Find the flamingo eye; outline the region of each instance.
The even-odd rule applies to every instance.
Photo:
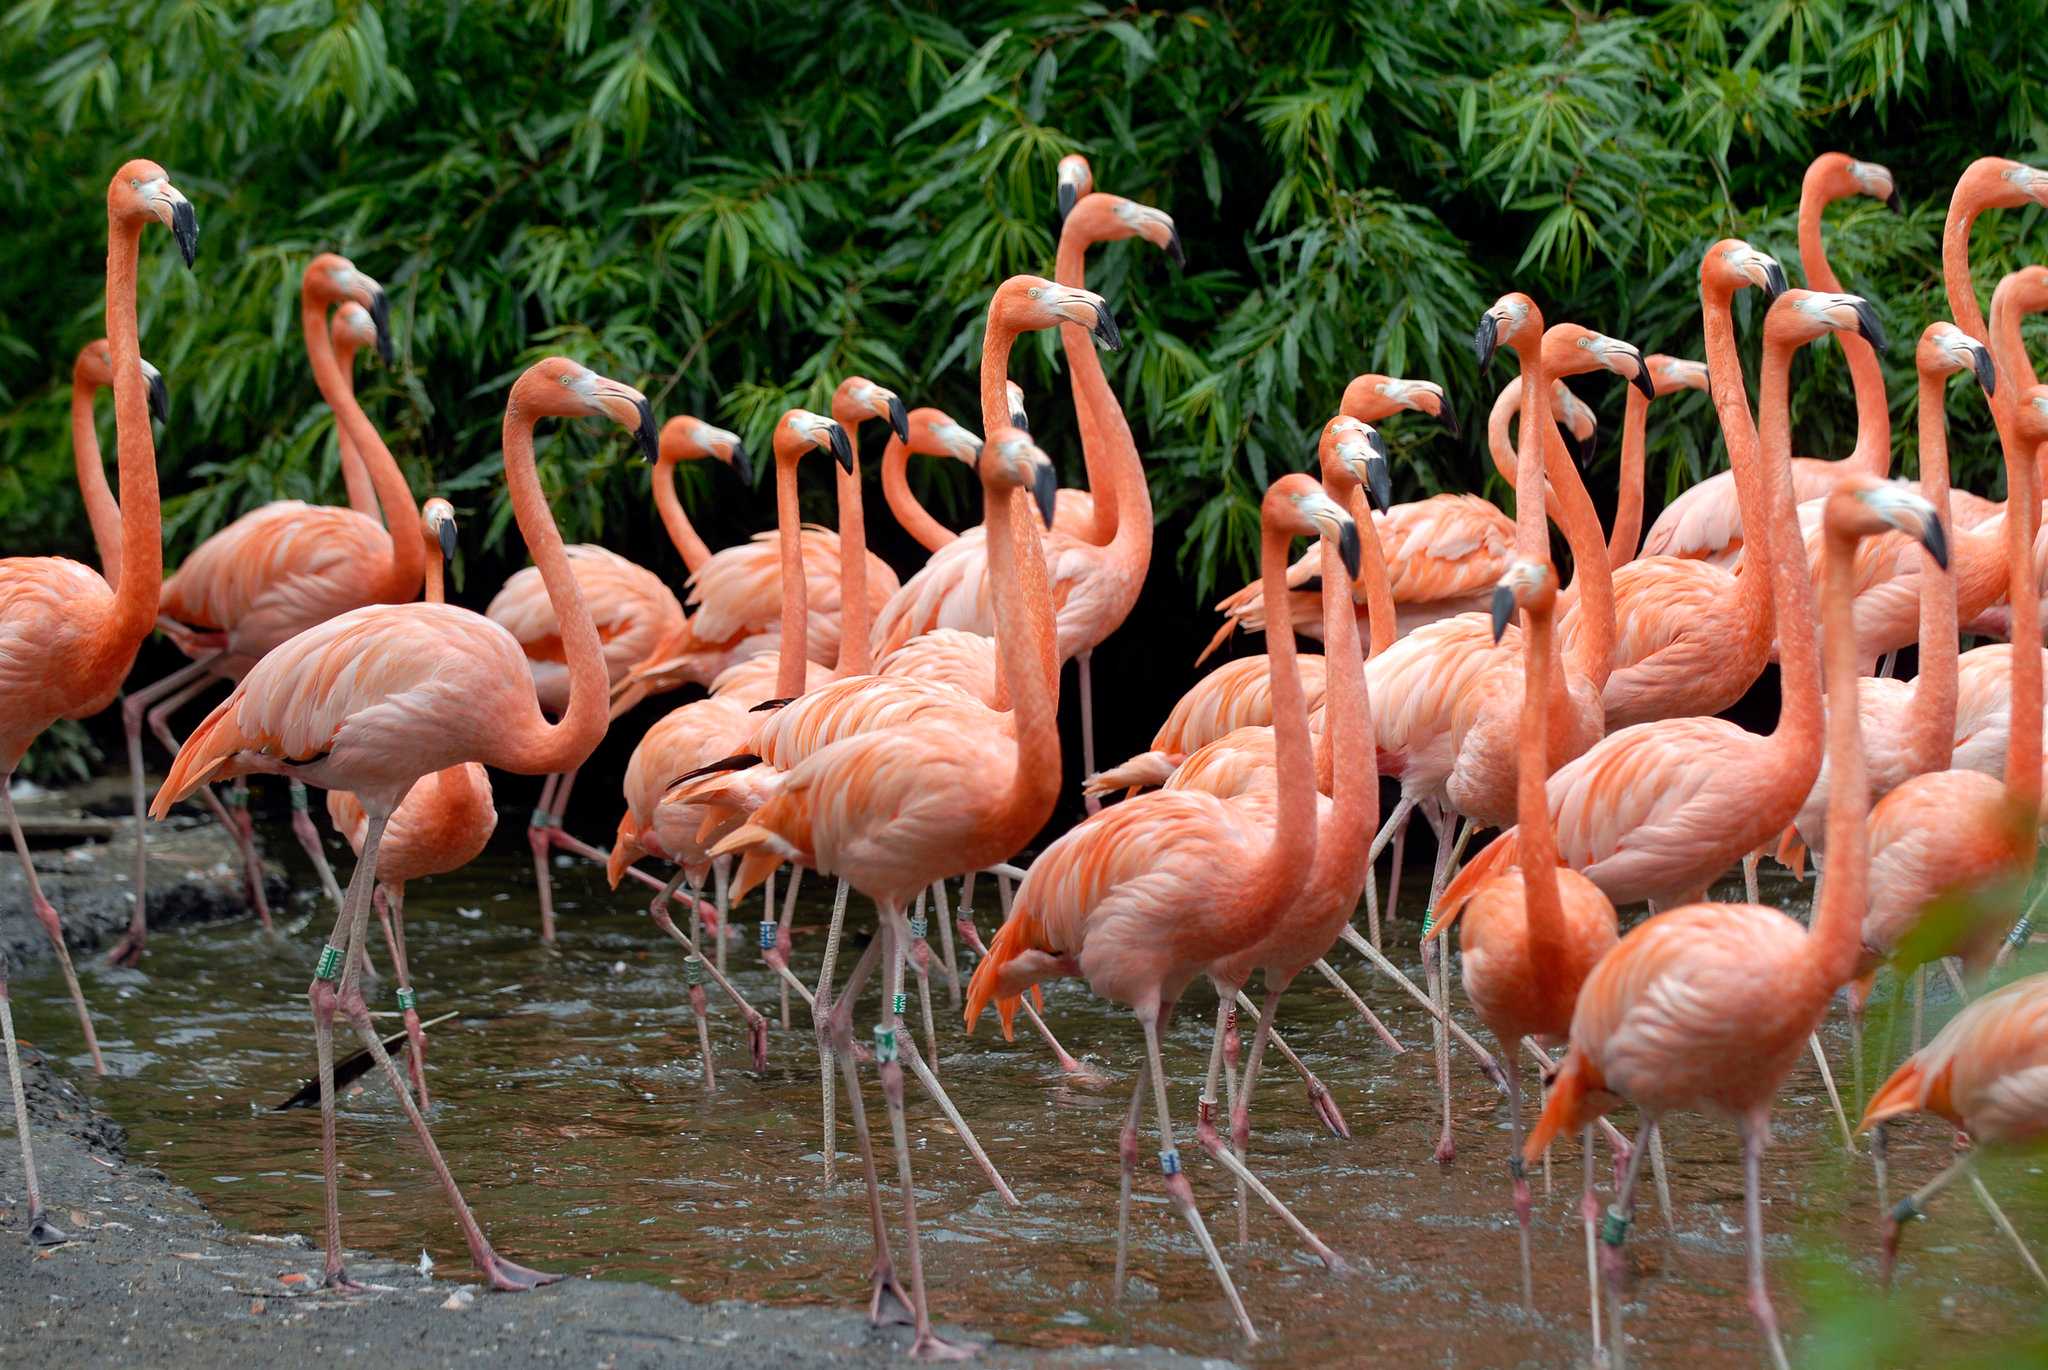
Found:
[[[1033,287],[1028,290],[1028,296],[1032,299],[1039,299],[1042,293],[1040,288]]]

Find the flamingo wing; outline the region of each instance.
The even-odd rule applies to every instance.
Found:
[[[192,630],[223,633],[229,654],[252,662],[300,631],[374,600],[373,578],[393,557],[389,533],[374,519],[346,508],[279,500],[247,513],[204,541],[163,584],[159,602],[160,615],[185,632],[171,632],[182,646],[193,639]]]

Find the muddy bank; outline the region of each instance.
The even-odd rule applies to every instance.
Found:
[[[357,1363],[414,1366],[708,1366],[750,1361],[780,1366],[833,1367],[898,1364],[908,1333],[871,1329],[857,1313],[834,1309],[768,1308],[732,1301],[699,1306],[651,1287],[576,1279],[528,1295],[495,1295],[455,1279],[425,1278],[413,1267],[353,1253],[348,1267],[372,1292],[344,1299],[320,1292],[321,1254],[305,1237],[234,1234],[212,1220],[194,1197],[154,1169],[125,1162],[123,1131],[24,1043],[24,1068],[39,1174],[50,1215],[74,1240],[41,1250],[28,1247],[22,1171],[9,1108],[0,1130],[0,1318],[15,1356],[57,1364],[143,1366],[312,1363],[315,1358],[361,1357]],[[1208,1366],[1225,1364],[1133,1349],[1029,1354],[991,1347],[978,1363],[999,1366]]]
[[[127,928],[132,908],[133,832],[127,784],[106,780],[59,792],[17,792],[16,803],[44,894],[58,910],[69,946],[77,956],[110,946]],[[152,932],[181,925],[253,917],[233,842],[217,824],[201,816],[181,812],[149,827],[148,923]],[[11,850],[0,863],[0,949],[17,969],[52,957],[53,949],[31,911],[24,877]],[[274,913],[290,908],[287,878],[273,862],[267,865],[266,893]]]

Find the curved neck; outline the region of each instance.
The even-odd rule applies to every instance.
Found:
[[[1550,771],[1548,749],[1554,645],[1554,597],[1538,608],[1525,609],[1524,670],[1521,729],[1518,744],[1516,792],[1520,853],[1518,861],[1523,877],[1530,959],[1533,965],[1562,965],[1566,958],[1565,924],[1557,875],[1557,848],[1545,790]]]
[[[663,459],[658,461],[651,475],[652,493],[661,522],[688,571],[694,574],[711,558],[711,551],[694,529],[680,500],[677,485],[678,459]]]
[[[1325,539],[1320,541],[1320,558],[1326,663],[1325,714],[1322,743],[1316,760],[1319,776],[1327,756],[1334,772],[1329,778],[1333,800],[1328,821],[1318,833],[1314,864],[1316,882],[1354,882],[1360,873],[1379,823],[1379,799],[1375,744],[1356,614],[1337,549]],[[1361,545],[1377,541],[1369,523],[1360,522]]]
[[[338,462],[345,486],[349,508],[372,519],[380,519],[376,490],[360,453],[346,428],[337,417],[336,434]],[[351,397],[355,394],[353,378],[354,350],[335,353],[337,367]]]
[[[1854,392],[1857,417],[1856,447],[1841,464],[1842,473],[1853,471],[1884,479],[1890,470],[1890,418],[1881,367],[1873,347],[1859,336],[1838,335],[1848,365]],[[1809,289],[1841,294],[1843,288],[1825,254],[1822,236],[1822,214],[1829,200],[1808,184],[1803,190],[1799,209],[1798,240],[1802,269]]]
[[[801,548],[801,520],[797,483],[797,455],[793,451],[785,453],[779,443],[775,453],[776,475],[776,500],[780,590],[780,634],[776,692],[779,698],[793,698],[804,693],[807,677],[808,594]]]
[[[1116,476],[1124,454],[1121,444],[1130,443],[1129,460],[1136,462],[1135,446],[1118,410],[1118,422],[1110,425],[1103,399],[1109,394],[1103,367],[1088,330],[1077,324],[1061,324],[1061,346],[1067,359],[1094,521],[1082,535],[1095,545],[1107,544],[1118,531],[1123,491]],[[1058,240],[1054,279],[1060,285],[1085,288],[1085,251],[1099,241],[1077,228],[1081,216],[1070,212]]]
[[[1645,491],[1646,418],[1649,400],[1631,384],[1627,389],[1616,512],[1608,541],[1609,566],[1616,568],[1634,559],[1638,555]]]
[[[1361,569],[1357,589],[1362,589],[1369,619],[1369,646],[1371,655],[1376,656],[1390,648],[1397,635],[1397,612],[1389,575],[1373,516],[1363,486],[1353,486],[1347,505],[1360,531]],[[1352,637],[1356,639],[1354,607],[1354,626]],[[1341,575],[1341,559],[1337,564]],[[1355,594],[1351,598],[1355,607]]]
[[[1921,549],[1913,553],[1922,560],[1918,630],[1919,662],[1908,719],[1907,751],[1916,774],[1946,770],[1952,762],[1958,683],[1958,614],[1956,581]],[[1919,378],[1918,427],[1920,454],[1920,493],[1935,507],[1949,546],[1954,547],[1945,416],[1946,377],[1922,372]]]
[[[417,507],[401,472],[378,432],[358,405],[352,389],[344,380],[327,340],[327,327],[322,306],[309,295],[302,293],[302,330],[318,388],[366,464],[389,535],[392,556],[380,575],[375,601],[397,604],[412,599],[422,583],[425,557],[422,528]]]
[[[122,526],[120,508],[108,483],[95,422],[94,403],[97,387],[74,375],[71,405],[71,421],[76,477],[101,566],[102,577],[110,587],[118,587],[120,579]]]
[[[982,429],[985,440],[1010,425],[1007,389],[1008,362],[1018,330],[1000,323],[992,315],[985,326],[980,374]],[[1050,612],[1050,589],[1042,549],[1035,555],[1024,555],[1023,525],[1036,523],[1036,515],[1009,519],[1011,537],[1018,540],[1012,552],[1026,605],[1036,605],[1041,594]],[[1034,646],[1047,693],[1057,700],[1059,665],[1055,635],[1050,630]],[[1009,669],[1006,658],[999,652],[997,688],[998,707],[1012,704]],[[1144,535],[1149,549],[1150,526],[1149,505]],[[1030,546],[1039,545],[1035,526],[1030,529]],[[992,549],[997,531],[992,522],[988,535]],[[997,511],[992,507],[985,514],[985,520]]]
[[[114,384],[121,519],[120,580],[115,586],[109,644],[127,670],[127,659],[154,625],[162,583],[161,521],[155,455],[140,357],[136,302],[136,280],[142,223],[117,221],[110,214],[105,313]]]
[[[1969,258],[1970,242],[1975,221],[1984,206],[1967,172],[1954,193],[1945,223],[1942,244],[1943,275],[1951,319],[1967,334],[1992,348],[1996,387],[1988,402],[2008,465],[2022,454],[2021,444],[2012,430],[2013,406],[2016,400],[2013,378],[1991,336],[1975,292]]]
[[[904,441],[892,433],[886,445],[881,459],[880,478],[886,502],[898,524],[929,552],[935,552],[956,539],[958,535],[946,527],[927,511],[910,488],[907,478],[910,449]]]
[[[841,602],[841,627],[836,671],[841,676],[870,674],[872,667],[870,636],[872,612],[867,586],[867,561],[858,438],[861,420],[856,418],[844,424],[854,456],[853,471],[834,466],[838,508]]]
[[[2015,385],[2015,394],[2022,394],[2038,383],[2037,373],[2025,346],[2022,330],[2024,312],[2015,306],[2011,297],[1994,292],[1990,319],[1991,347],[1999,391],[2002,395],[2007,384]],[[2048,472],[2037,465],[2036,489]],[[1993,412],[1995,421],[2001,412],[1994,400]]]
[[[1541,434],[1554,424],[1552,400],[1542,365],[1539,343],[1520,350],[1521,416],[1516,453],[1515,477],[1516,499],[1516,555],[1521,558],[1548,560],[1549,536],[1546,521],[1546,500],[1544,446]]]
[[[1005,806],[1021,833],[1015,839],[1021,846],[1049,816],[1062,784],[1056,679],[1049,678],[1042,664],[1056,631],[1036,517],[1020,507],[1028,496],[1017,490],[990,490],[984,485],[986,540],[991,586],[995,602],[997,653],[1003,679],[1008,683],[1018,761]]]
[[[1818,648],[1815,642],[1812,582],[1798,532],[1790,464],[1789,372],[1793,347],[1767,338],[1761,367],[1759,409],[1763,425],[1758,444],[1767,469],[1770,502],[1767,538],[1781,666],[1781,714],[1772,736],[1788,740],[1801,749],[1794,775],[1804,771],[1804,757],[1810,754],[1817,772],[1822,723]],[[1745,539],[1756,541],[1745,522]]]
[[[1826,828],[1828,867],[1809,935],[1809,956],[1827,995],[1853,975],[1861,949],[1861,931],[1867,900],[1868,836],[1866,826],[1869,797],[1858,703],[1859,662],[1853,611],[1855,538],[1829,530],[1825,533],[1826,589],[1823,606],[1828,663],[1828,763],[1831,773]]]
[[[503,425],[504,466],[515,520],[541,578],[559,626],[570,683],[568,704],[558,723],[550,725],[534,713],[535,730],[509,739],[506,768],[526,774],[550,774],[578,768],[605,734],[608,715],[609,683],[598,634],[577,583],[536,470],[533,440],[534,417],[521,412],[516,396],[508,405]],[[425,550],[415,509],[412,547],[424,570]],[[403,538],[398,520],[391,526],[394,543]]]
[[[2008,464],[2007,543],[2011,653],[2011,718],[2006,765],[2007,794],[2018,811],[2027,816],[2027,831],[2032,832],[2041,801],[2042,708],[2043,684],[2039,590],[2035,582],[2032,550],[2039,521],[2037,463],[2048,454],[2048,443],[2036,453],[2019,452]],[[2031,870],[2032,840],[2025,843]],[[2006,379],[1999,377],[2001,391]]]
[[[427,552],[425,562],[423,600],[435,604],[445,604],[444,577],[444,565],[437,546]]]
[[[1760,458],[1758,433],[1750,409],[1732,318],[1732,290],[1702,281],[1701,291],[1702,319],[1712,401],[1727,449],[1742,521],[1746,554],[1737,570],[1739,602],[1749,622],[1764,622],[1763,614],[1774,614],[1772,591],[1772,535],[1776,524],[1774,475]]]
[[[1313,756],[1291,622],[1284,613],[1269,614],[1266,638],[1275,740],[1277,798],[1273,839],[1253,876],[1251,900],[1264,912],[1277,907],[1297,885],[1313,860],[1316,837],[1316,798]],[[1284,605],[1290,535],[1269,523],[1262,531],[1261,581],[1265,604]]]

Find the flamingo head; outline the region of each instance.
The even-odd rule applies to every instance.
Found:
[[[2023,441],[2037,446],[2048,442],[2048,386],[2037,385],[2030,388],[2023,394],[2015,416],[2016,435]]]
[[[1006,496],[1011,490],[1022,489],[1030,491],[1046,526],[1050,526],[1054,518],[1058,485],[1057,472],[1050,458],[1021,430],[1006,426],[989,435],[976,462],[986,498]]]
[[[384,344],[383,336],[371,311],[351,298],[343,301],[330,320],[330,337],[339,355],[351,361],[356,353],[365,348],[373,348],[388,361],[388,350]]]
[[[1804,192],[1819,195],[1824,203],[1857,195],[1865,195],[1882,202],[1895,213],[1903,213],[1903,207],[1892,172],[1881,164],[1859,160],[1840,152],[1825,152],[1816,157],[1809,166],[1804,178]]]
[[[1546,331],[1543,348],[1544,365],[1556,376],[1581,374],[1604,369],[1622,377],[1637,388],[1646,399],[1654,397],[1654,384],[1643,354],[1631,343],[1570,323],[1559,323]]]
[[[609,417],[636,437],[642,458],[652,462],[657,457],[657,433],[647,398],[639,390],[604,376],[568,358],[557,356],[540,359],[528,368],[514,384],[510,402],[519,412],[537,417]]]
[[[1336,545],[1348,578],[1355,581],[1360,569],[1359,531],[1354,519],[1316,480],[1302,473],[1291,473],[1276,480],[1268,489],[1262,504],[1262,521],[1293,536],[1320,537]]]
[[[1042,330],[1070,322],[1088,329],[1099,345],[1114,352],[1122,343],[1113,310],[1102,296],[1084,289],[1060,285],[1036,276],[1019,275],[1007,279],[996,291],[990,305],[990,320],[1018,330]]]
[[[1830,534],[1859,538],[1897,530],[1919,541],[1939,568],[1948,568],[1948,543],[1934,505],[1907,483],[1853,474],[1839,479],[1823,510],[1824,526]]]
[[[1923,375],[1944,377],[1966,370],[1973,372],[1987,397],[1995,393],[1996,373],[1990,350],[1953,323],[1943,320],[1929,325],[1923,332],[1916,349],[1916,366]]]
[[[1078,202],[1093,191],[1092,169],[1085,155],[1074,153],[1061,158],[1057,167],[1057,199],[1060,220],[1063,224]]]
[[[458,530],[455,510],[452,504],[444,498],[434,497],[423,502],[421,506],[422,524],[431,544],[444,562],[453,561],[458,545]]]
[[[921,455],[940,457],[950,456],[972,466],[978,459],[983,446],[982,439],[942,411],[929,407],[921,407],[908,414],[909,436],[907,446],[911,452]],[[1018,431],[1024,431],[1021,425],[1014,425]]]
[[[388,366],[393,361],[388,302],[384,288],[373,278],[359,270],[350,260],[335,253],[322,252],[308,264],[304,277],[304,290],[323,306],[352,301],[369,312],[375,329],[377,347],[381,360]]]
[[[196,257],[199,235],[199,228],[193,206],[171,182],[162,166],[146,159],[133,159],[119,168],[109,186],[108,205],[110,219],[125,222],[139,222],[153,219],[171,230],[187,267],[191,267]]]
[[[1583,467],[1589,465],[1596,451],[1598,428],[1598,420],[1596,412],[1560,379],[1552,382],[1553,418],[1560,433],[1564,436],[1577,464]]]
[[[844,426],[873,417],[884,420],[898,439],[908,441],[908,421],[906,408],[896,393],[861,376],[850,376],[836,388],[831,408],[835,419]]]
[[[1651,354],[1646,359],[1656,396],[1663,396],[1682,389],[1711,391],[1709,372],[1705,363],[1663,354]]]
[[[1013,380],[1006,380],[1005,386],[1010,425],[1022,431],[1029,431],[1028,416],[1025,409],[1023,387]]]
[[[1489,365],[1499,346],[1506,345],[1520,351],[1526,347],[1539,345],[1543,327],[1541,315],[1530,297],[1520,292],[1511,292],[1502,296],[1482,314],[1474,336],[1474,349],[1481,367]]]
[[[1752,286],[1762,289],[1768,300],[1773,300],[1787,289],[1787,282],[1783,269],[1776,259],[1739,239],[1730,238],[1721,240],[1710,246],[1702,260],[1701,283],[1703,288],[1711,287],[1730,292]]]
[[[1495,644],[1500,641],[1517,610],[1542,610],[1554,606],[1558,578],[1548,560],[1517,560],[1510,565],[1493,590],[1490,605],[1491,632]]]
[[[89,343],[81,349],[74,362],[74,383],[92,389],[109,388],[114,384],[111,347],[106,339],[102,338]],[[139,367],[145,383],[148,410],[152,418],[160,422],[168,420],[168,394],[160,370],[146,359],[139,358]]]
[[[829,452],[842,470],[851,474],[855,469],[855,457],[849,437],[844,428],[834,420],[807,410],[792,408],[784,413],[776,424],[773,445],[777,459],[794,462],[808,450]]]
[[[752,464],[740,437],[733,432],[712,426],[693,416],[681,415],[670,419],[661,429],[657,449],[659,463],[670,464],[680,461],[710,458],[720,460],[733,468],[744,482],[751,485],[753,478]]]
[[[1810,342],[1829,333],[1845,333],[1860,336],[1881,352],[1889,345],[1874,307],[1864,298],[1856,295],[1795,289],[1786,291],[1773,302],[1766,316],[1765,331],[1767,339],[1774,337],[1797,344]]]
[[[1443,387],[1437,382],[1397,378],[1375,373],[1366,373],[1353,378],[1346,388],[1339,406],[1341,413],[1367,423],[1377,422],[1403,410],[1426,414],[1441,423],[1454,438],[1460,435],[1459,423]]]
[[[1066,218],[1066,226],[1094,241],[1105,242],[1138,237],[1167,253],[1178,266],[1185,267],[1185,254],[1175,221],[1163,210],[1124,197],[1092,192]]]
[[[1370,425],[1347,415],[1339,415],[1325,424],[1323,439],[1331,459],[1324,462],[1324,482],[1327,489],[1335,484],[1340,471],[1344,479],[1363,488],[1367,493],[1372,508],[1383,511],[1391,507],[1392,495],[1388,450],[1382,436]]]

